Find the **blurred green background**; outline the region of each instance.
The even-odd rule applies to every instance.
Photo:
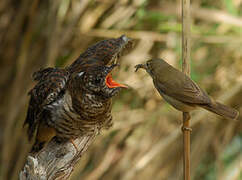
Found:
[[[90,45],[100,40],[109,38],[118,37],[123,34],[135,40],[135,46],[131,52],[120,59],[121,66],[114,74],[115,79],[130,86],[130,90],[123,90],[119,96],[114,99],[113,108],[114,126],[108,130],[99,135],[79,162],[72,175],[71,179],[100,180],[132,180],[136,179],[173,180],[182,179],[182,151],[181,114],[163,101],[154,88],[151,79],[144,71],[134,72],[134,65],[141,63],[153,57],[163,58],[177,68],[181,68],[181,0],[162,1],[156,0],[57,0],[50,1],[30,0],[0,0],[0,150],[1,154],[0,173],[0,179],[17,179],[19,171],[24,163],[29,147],[22,125],[25,118],[28,100],[27,92],[34,85],[31,77],[32,73],[41,67],[54,66],[63,67],[71,63]],[[242,113],[242,0],[198,0],[192,2],[191,9],[192,20],[191,35],[191,77],[198,83],[214,98],[237,109]],[[191,156],[192,180],[235,180],[242,179],[242,135],[241,114],[238,122],[226,120],[203,110],[196,110],[192,115]]]

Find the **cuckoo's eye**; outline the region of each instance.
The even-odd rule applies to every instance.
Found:
[[[96,84],[100,84],[101,83],[101,79],[100,78],[96,78],[98,79],[95,79],[94,83]]]
[[[84,74],[84,72],[80,72],[76,75],[79,77],[82,77]]]

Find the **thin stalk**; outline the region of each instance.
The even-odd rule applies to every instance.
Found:
[[[190,76],[190,0],[182,0],[182,70],[186,75]],[[190,180],[190,135],[191,131],[189,131],[190,125],[190,117],[189,113],[185,112],[183,112],[183,152],[183,166],[184,176],[184,180]]]

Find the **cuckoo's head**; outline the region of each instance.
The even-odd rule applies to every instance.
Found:
[[[86,69],[75,74],[74,78],[75,88],[79,89],[83,92],[90,93],[98,96],[105,99],[106,98],[110,98],[117,94],[122,88],[127,88],[127,86],[118,83],[113,80],[111,73],[113,69],[118,65],[114,64],[109,66],[101,65],[95,65],[87,67]]]
[[[114,38],[101,41],[100,41],[93,45],[88,48],[85,52],[81,54],[77,60],[75,61],[68,67],[68,71],[71,73],[79,71],[87,64],[92,63],[102,64],[105,65],[109,65],[117,63],[117,60],[124,54],[125,54],[131,50],[133,46],[133,40],[124,35],[123,35],[118,38]]]
[[[105,98],[109,98],[115,95],[119,92],[121,88],[125,88],[126,86],[116,82],[112,79],[111,72],[113,68],[117,66],[117,60],[126,52],[132,49],[133,44],[133,40],[123,35],[118,38],[114,38],[101,41],[91,46],[83,53],[80,56],[74,63],[70,65],[67,69],[70,73],[72,77],[72,81],[76,88],[71,88],[78,90],[84,90]],[[78,95],[78,92],[74,93]]]

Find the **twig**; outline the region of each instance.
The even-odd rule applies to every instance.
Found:
[[[182,70],[186,75],[190,76],[190,0],[182,0]],[[191,131],[187,130],[190,128],[190,114],[187,112],[183,112],[183,145],[184,149],[183,160],[184,180],[190,180],[190,135]]]

